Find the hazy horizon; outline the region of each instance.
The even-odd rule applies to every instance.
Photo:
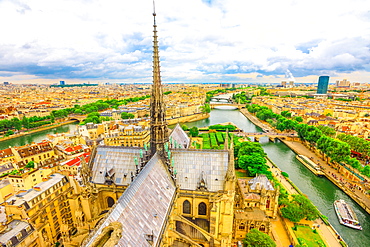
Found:
[[[352,82],[370,83],[370,6],[366,0],[345,0],[341,1],[325,0],[300,1],[290,0],[277,1],[269,0],[257,2],[237,0],[196,0],[182,1],[156,0],[156,6],[162,82],[195,83],[205,81],[212,83],[234,82],[239,83],[278,83],[284,80],[294,80],[298,83],[316,83],[320,75],[329,75],[331,82],[346,79]],[[108,2],[101,0],[88,1],[84,0],[69,1],[55,0],[16,1],[4,0],[0,2],[0,20],[7,25],[1,26],[2,36],[0,43],[0,82],[31,84],[54,84],[62,80],[71,83],[96,83],[101,82],[150,83],[152,79],[152,62],[153,11],[152,0],[140,0],[128,2],[113,0]]]

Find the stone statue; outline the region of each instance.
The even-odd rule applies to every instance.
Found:
[[[103,228],[101,233],[95,240],[91,245],[91,247],[111,247],[116,245],[119,241],[122,236],[122,224],[119,222],[111,222],[107,227]]]

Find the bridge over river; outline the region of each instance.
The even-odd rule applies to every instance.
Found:
[[[210,104],[211,109],[218,108],[221,106],[234,107],[236,108],[234,109],[238,109],[245,108],[245,104],[229,103],[231,102],[227,103],[228,102],[222,103],[215,103],[211,101]]]
[[[87,115],[88,114],[84,115],[74,114],[69,114],[68,116],[68,120],[76,120],[80,122],[81,122],[86,119]]]
[[[270,139],[268,140],[274,141],[277,139],[289,140],[293,140],[293,139],[298,137],[299,136],[295,133],[286,133],[268,132],[239,132],[238,131],[237,136],[244,137],[254,137],[255,141],[260,141],[258,140],[262,137],[267,137]]]

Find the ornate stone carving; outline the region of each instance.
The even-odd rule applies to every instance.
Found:
[[[122,224],[119,222],[111,222],[107,227],[103,228],[103,229],[101,233],[91,245],[91,247],[111,247],[116,245],[120,239],[122,235]]]

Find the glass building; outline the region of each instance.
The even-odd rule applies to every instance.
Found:
[[[327,94],[328,87],[329,81],[329,76],[320,76],[319,78],[317,90],[317,94]]]

